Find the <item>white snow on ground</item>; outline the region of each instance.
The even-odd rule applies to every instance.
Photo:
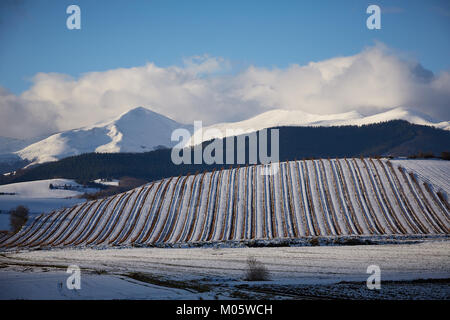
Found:
[[[413,171],[417,175],[423,180],[428,182],[433,185],[443,189],[447,195],[450,195],[450,161],[434,159],[395,159],[390,161],[397,166],[401,166],[409,171]]]
[[[197,299],[198,296],[186,290],[172,288],[168,288],[136,281],[132,279],[124,277],[105,275],[87,274],[82,276],[81,290],[69,290],[66,285],[66,281],[69,275],[65,271],[41,272],[27,272],[7,271],[5,272],[0,272],[0,300],[35,299],[65,300],[72,299],[182,299]]]
[[[11,209],[15,208],[20,205],[23,205],[28,208],[31,214],[46,213],[63,208],[70,207],[87,200],[80,198],[70,198],[66,199],[56,198],[22,198],[18,197],[14,198],[11,196],[0,196],[0,219],[1,221],[1,216],[6,215]]]
[[[98,190],[91,188],[86,188],[69,179],[49,179],[9,184],[0,186],[0,193],[14,193],[14,195],[0,195],[0,230],[9,230],[9,211],[17,206],[22,205],[28,208],[30,212],[29,219],[30,223],[39,214],[46,213],[63,208],[73,206],[78,203],[84,202],[86,200],[81,198],[75,198],[86,192],[91,193]],[[72,190],[56,189],[62,188],[67,185]],[[58,188],[54,189],[49,188],[50,184]]]
[[[368,277],[366,270],[369,265],[378,265],[381,270],[381,281],[392,280],[407,280],[450,277],[450,242],[444,240],[410,244],[351,246],[289,247],[271,248],[203,248],[179,249],[138,248],[97,250],[93,249],[71,250],[27,251],[6,253],[0,256],[0,299],[33,298],[45,299],[136,298],[177,299],[198,297],[183,290],[165,289],[153,286],[147,288],[127,282],[128,278],[123,275],[133,272],[150,274],[159,279],[168,279],[176,281],[195,281],[212,286],[210,296],[217,293],[227,295],[227,290],[235,285],[249,283],[243,280],[248,258],[253,257],[264,264],[270,273],[271,281],[262,281],[261,284],[274,285],[331,284],[343,281],[366,281]],[[81,269],[81,290],[76,293],[64,289],[66,280],[69,275],[64,273],[66,267],[73,264],[79,265]],[[40,271],[43,267],[53,270],[48,276]],[[93,276],[93,270],[104,273]],[[60,268],[57,272],[52,266]]]
[[[111,180],[97,179],[93,181],[96,182],[94,183],[110,186],[118,186],[119,184],[119,180],[113,179]]]
[[[74,181],[69,179],[49,179],[45,180],[40,180],[24,182],[2,185],[0,185],[0,193],[15,193],[14,197],[31,198],[62,198],[75,197],[87,192],[93,192],[97,190],[90,188],[85,188]],[[57,188],[51,189],[49,188],[50,184]],[[69,190],[63,190],[64,186],[68,186]]]

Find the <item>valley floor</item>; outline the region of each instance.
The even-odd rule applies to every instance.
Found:
[[[437,239],[401,244],[384,244],[376,245],[255,248],[151,248],[95,249],[65,249],[5,252],[0,255],[0,299],[234,299],[257,299],[261,298],[280,299],[450,299],[450,241]],[[248,257],[253,257],[268,269],[270,277],[268,281],[245,281]],[[378,265],[381,270],[381,290],[368,290],[365,282],[369,276],[366,272],[368,265]],[[66,272],[68,265],[78,265],[81,269],[81,290],[70,290],[66,289],[66,280],[71,275]]]

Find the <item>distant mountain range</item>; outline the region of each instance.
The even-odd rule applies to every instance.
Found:
[[[0,137],[0,173],[9,172],[25,166],[54,161],[68,157],[92,152],[103,153],[121,153],[128,152],[137,153],[148,152],[163,147],[172,147],[175,143],[170,140],[172,131],[178,128],[185,128],[192,132],[194,128],[189,124],[182,124],[143,107],[136,107],[112,120],[87,127],[60,132],[50,136],[24,140]],[[388,111],[369,116],[364,116],[356,112],[324,115],[309,114],[301,111],[285,110],[271,110],[244,121],[216,124],[203,128],[203,133],[210,129],[216,129],[222,132],[222,136],[226,136],[226,129],[239,129],[243,133],[257,131],[265,128],[282,127],[324,127],[350,125],[362,125],[400,119],[415,124],[430,126],[450,131],[450,121],[439,122],[423,114],[404,108],[395,108]],[[218,136],[200,136],[197,131],[193,136],[196,140],[191,139],[186,145],[192,145]]]
[[[430,126],[446,130],[450,130],[450,121],[438,122],[427,115],[416,111],[405,108],[396,108],[369,116],[364,116],[354,111],[345,113],[320,115],[306,113],[302,111],[280,109],[268,111],[247,120],[237,122],[216,124],[203,128],[203,133],[209,129],[213,129],[218,132],[221,132],[221,137],[227,136],[226,129],[240,130],[244,133],[252,132],[267,128],[286,126],[305,127],[324,127],[350,125],[363,125],[383,122],[393,120],[404,120],[414,124]],[[193,145],[197,143],[209,140],[220,136],[214,134],[201,137],[197,131],[186,145]]]
[[[368,156],[408,156],[422,152],[431,152],[438,156],[445,151],[450,151],[450,130],[443,130],[428,126],[411,124],[403,120],[393,120],[387,122],[358,126],[310,127],[276,127],[279,131],[279,160],[283,161],[307,158],[337,158]],[[45,163],[19,171],[16,175],[0,176],[0,184],[55,178],[55,177],[73,179],[83,183],[103,178],[119,179],[126,176],[152,181],[163,178],[230,167],[230,164],[185,164],[175,165],[171,160],[171,149],[162,149],[141,153],[89,153],[70,157],[54,162]],[[203,142],[204,149],[211,141]],[[241,166],[235,162],[234,167]],[[234,158],[238,159],[235,152]],[[227,143],[223,143],[224,149]]]

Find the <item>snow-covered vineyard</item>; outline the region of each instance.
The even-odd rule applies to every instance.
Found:
[[[335,160],[307,160],[286,162],[263,166],[251,166],[187,176],[174,177],[151,183],[139,188],[107,198],[88,202],[63,210],[40,216],[13,236],[0,235],[1,248],[30,247],[43,248],[77,246],[153,245],[158,244],[205,242],[219,242],[233,240],[296,238],[316,236],[363,235],[398,235],[449,234],[450,218],[450,209],[445,191],[422,180],[416,174],[385,160],[352,158]],[[262,173],[270,170],[279,172],[270,176]]]

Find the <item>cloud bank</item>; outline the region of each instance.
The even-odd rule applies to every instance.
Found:
[[[450,120],[450,72],[444,71],[437,75],[425,69],[417,62],[403,58],[380,43],[352,56],[334,58],[301,66],[294,64],[286,68],[263,68],[251,66],[237,73],[230,74],[230,63],[224,59],[205,55],[185,59],[182,67],[174,66],[163,68],[151,63],[139,67],[115,69],[103,72],[89,72],[76,79],[64,74],[52,73],[40,73],[34,76],[31,88],[18,96],[0,87],[0,136],[23,138],[89,125],[111,118],[136,106],[143,106],[183,123],[191,123],[195,120],[203,120],[206,125],[219,122],[243,120],[274,108],[303,111],[318,114],[337,113],[355,110],[365,114],[401,106],[417,110],[440,120]]]

